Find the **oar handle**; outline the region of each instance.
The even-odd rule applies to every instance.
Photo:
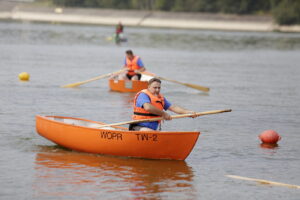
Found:
[[[202,112],[187,114],[173,115],[172,114],[171,119],[175,119],[188,117],[199,116],[213,114],[221,113],[226,112],[230,112],[233,110],[229,109],[224,109],[226,110],[217,110]],[[132,124],[145,122],[149,122],[163,120],[163,118],[161,117],[156,117],[158,118],[145,119],[139,120],[135,120],[123,122],[116,123],[110,124],[101,125],[96,127],[97,128],[107,127],[111,126],[115,126],[128,124]]]
[[[154,75],[150,75],[150,76],[156,77],[156,78],[167,81],[179,84],[184,85],[188,87],[189,87],[199,90],[206,92],[209,92],[210,89],[207,87],[202,86],[194,84],[179,82],[181,81],[174,80],[167,78],[162,77]],[[149,75],[150,74],[148,74],[143,72],[138,72],[141,74]]]

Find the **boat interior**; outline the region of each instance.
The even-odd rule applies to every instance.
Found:
[[[105,124],[103,124],[94,122],[92,122],[76,119],[65,118],[55,117],[48,117],[48,119],[61,122],[64,123],[78,126],[82,126],[92,128],[96,128],[110,130],[119,130],[119,129],[111,127],[100,127],[102,128],[98,127]]]

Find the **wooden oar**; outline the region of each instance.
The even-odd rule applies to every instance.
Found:
[[[202,86],[199,85],[186,83],[180,82],[179,81],[166,78],[158,76],[152,76],[155,77],[159,79],[168,81],[183,85],[202,91],[207,92],[209,91],[209,88]],[[143,72],[140,73],[143,74]],[[145,74],[148,75],[150,74]]]
[[[199,112],[194,114],[188,114],[172,115],[171,118],[174,119],[189,117],[198,116],[213,114],[221,113],[226,112],[231,112],[231,109],[228,109],[224,110],[216,110],[203,112]],[[148,119],[136,120],[129,121],[123,122],[121,122],[110,124],[101,125],[96,127],[97,128],[107,127],[111,126],[115,126],[128,124],[132,124],[146,122],[156,121],[163,120],[163,118],[162,117],[159,117],[155,118]]]
[[[91,79],[84,81],[73,83],[62,86],[61,87],[65,88],[76,87],[83,84],[91,82],[97,80],[108,77],[113,75],[117,75],[117,74],[121,73],[127,69],[123,69],[115,72],[110,73],[95,77]]]
[[[300,189],[300,186],[298,185],[284,184],[286,183],[275,182],[262,179],[258,179],[245,177],[233,175],[225,175],[228,177],[238,179],[244,180],[253,181],[263,184],[268,184],[272,185],[283,186],[291,188],[295,188]]]

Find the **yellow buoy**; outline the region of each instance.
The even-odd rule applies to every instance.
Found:
[[[25,81],[29,81],[30,76],[27,72],[23,72],[18,75],[18,76],[20,80]]]

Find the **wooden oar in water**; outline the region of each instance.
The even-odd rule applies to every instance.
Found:
[[[97,80],[105,78],[113,75],[117,75],[125,71],[127,69],[123,69],[115,72],[110,73],[95,77],[91,79],[84,81],[73,83],[61,86],[61,87],[66,88],[76,87],[81,85],[87,83]]]
[[[152,76],[157,78],[159,79],[168,81],[179,84],[189,87],[196,89],[201,91],[208,92],[210,89],[206,87],[194,84],[180,82],[176,80],[173,80],[171,79],[158,76]],[[143,72],[140,73],[143,74]],[[148,75],[150,74],[145,74]]]
[[[226,110],[216,110],[203,112],[199,112],[194,114],[188,114],[172,115],[171,118],[174,119],[189,117],[199,116],[212,114],[216,114],[226,112],[230,112],[233,110],[229,109],[224,109]],[[162,117],[159,117],[155,118],[147,119],[137,120],[127,121],[125,122],[121,122],[110,124],[101,125],[96,127],[97,128],[101,128],[105,127],[116,126],[128,124],[134,124],[138,123],[147,122],[163,120],[163,118]]]
[[[300,186],[298,185],[284,184],[286,183],[275,182],[262,179],[258,179],[245,177],[233,175],[226,175],[226,176],[231,178],[244,180],[253,181],[263,184],[268,184],[272,185],[281,186],[292,188],[295,188],[300,189]]]

